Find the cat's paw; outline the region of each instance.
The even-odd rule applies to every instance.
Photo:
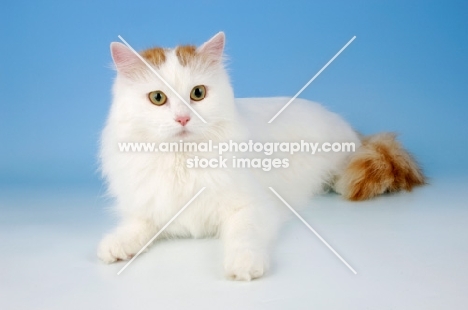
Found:
[[[253,279],[261,277],[264,273],[268,267],[268,263],[266,255],[250,250],[239,250],[227,255],[225,259],[225,273],[227,278],[234,280],[245,281],[249,281]]]
[[[136,254],[139,249],[137,249],[133,246],[122,240],[115,235],[110,234],[104,237],[98,247],[97,255],[100,260],[107,264],[115,262],[119,260],[128,260],[132,258]]]

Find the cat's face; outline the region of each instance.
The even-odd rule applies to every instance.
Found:
[[[155,48],[144,51],[140,54],[156,71],[164,81],[148,68],[131,50],[121,43],[112,43],[111,48],[112,56],[118,73],[114,88],[114,114],[120,121],[131,123],[131,127],[142,136],[146,137],[150,140],[169,141],[189,140],[194,141],[223,138],[235,114],[232,89],[222,60],[224,45],[224,33],[219,33],[200,47],[182,46],[172,49]],[[170,88],[171,86],[206,122],[205,124]]]

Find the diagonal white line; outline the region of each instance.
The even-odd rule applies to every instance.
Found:
[[[145,59],[128,44],[126,40],[124,40],[119,34],[118,37],[135,55],[136,55],[164,84],[182,101],[191,111],[205,123],[207,123],[198,112],[197,113],[190,104],[169,84]]]
[[[290,104],[312,83],[322,72],[324,70],[346,49],[351,43],[355,40],[356,36],[354,36],[332,57],[308,82],[296,93],[296,95],[289,100],[284,107],[280,109],[277,113],[268,123],[272,123]]]
[[[287,206],[303,223],[304,223],[329,249],[347,266],[354,274],[357,274],[357,272],[339,255],[322,237],[304,220],[287,202],[271,187],[268,188]]]
[[[163,226],[153,238],[148,241],[138,253],[129,261],[127,263],[116,275],[120,275],[137,257],[155,240],[172,222],[190,205],[206,188],[207,187],[203,187],[200,191],[183,206],[169,221],[166,225]]]

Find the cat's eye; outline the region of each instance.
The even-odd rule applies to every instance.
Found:
[[[154,104],[158,106],[160,106],[166,103],[167,99],[166,95],[161,91],[152,91],[154,92],[150,92],[148,95],[149,100]]]
[[[198,85],[194,87],[193,87],[192,91],[191,89],[190,98],[194,101],[200,101],[204,99],[206,95],[206,89],[204,85]]]

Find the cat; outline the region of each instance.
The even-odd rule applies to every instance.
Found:
[[[413,158],[402,147],[393,134],[385,133],[363,138],[345,120],[316,103],[298,98],[269,125],[269,120],[290,98],[258,98],[236,99],[224,63],[225,34],[220,32],[199,47],[188,45],[171,49],[155,47],[139,53],[190,105],[203,119],[199,117],[177,96],[124,44],[115,42],[111,44],[111,53],[117,73],[113,88],[113,101],[107,121],[102,133],[100,155],[102,174],[107,182],[109,195],[115,198],[115,209],[121,221],[114,231],[104,237],[98,248],[98,257],[105,263],[131,259],[201,188],[207,187],[167,228],[158,238],[177,237],[219,237],[223,241],[225,275],[230,279],[246,281],[261,277],[268,269],[270,249],[281,224],[291,213],[269,189],[273,188],[293,207],[305,206],[310,198],[328,189],[332,189],[350,200],[365,200],[387,192],[411,189],[426,182],[424,176]],[[125,142],[208,142],[219,143],[230,141],[291,142],[300,140],[323,143],[347,142],[355,144],[355,152],[283,153],[274,156],[288,161],[288,167],[273,168],[269,170],[249,168],[189,168],[186,160],[196,158],[216,158],[219,153],[187,152],[121,152],[117,144]],[[268,158],[264,153],[243,156]],[[239,154],[227,153],[230,159]]]

